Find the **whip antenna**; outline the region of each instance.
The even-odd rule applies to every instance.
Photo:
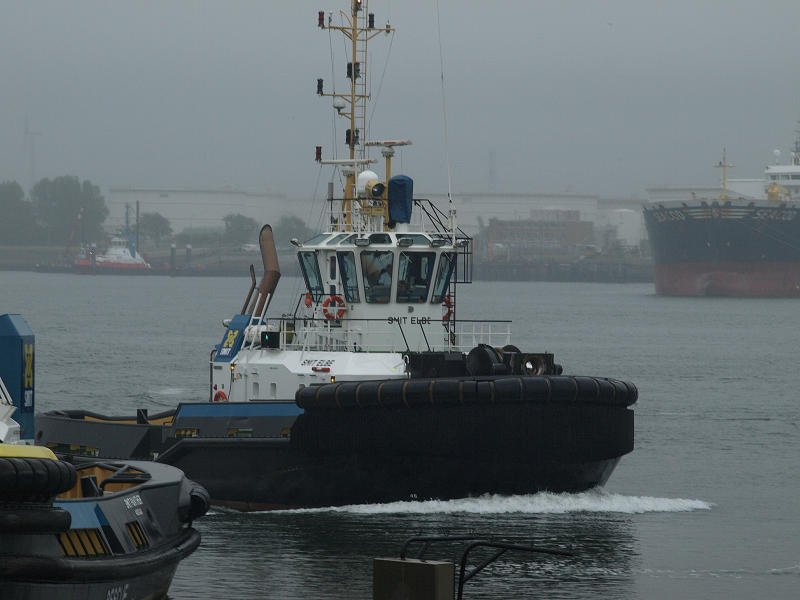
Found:
[[[446,110],[446,99],[444,65],[442,42],[439,5],[438,0],[434,0],[436,13],[437,29],[440,63],[440,68],[441,90],[445,149],[448,189],[447,193],[449,210],[449,225],[455,241],[455,230],[456,226],[455,221],[456,212],[454,207],[452,195],[452,185],[451,168],[449,152],[449,145],[448,130]]]

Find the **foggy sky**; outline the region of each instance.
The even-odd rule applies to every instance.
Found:
[[[728,177],[759,177],[779,147],[786,162],[800,112],[800,52],[797,44],[800,4],[797,0],[661,0],[582,0],[504,1],[440,0],[449,132],[454,192],[489,190],[490,153],[494,154],[497,192],[571,191],[609,196],[644,196],[645,187],[680,183],[715,184],[720,173],[710,167],[720,159],[723,145],[735,167]],[[17,179],[27,190],[31,180],[30,138],[24,136],[26,115],[35,136],[36,178],[71,174],[107,186],[239,187],[309,198],[314,192],[319,168],[313,161],[315,144],[332,157],[332,101],[314,95],[317,76],[331,89],[330,33],[316,28],[316,10],[336,11],[348,3],[340,0],[130,0],[123,2],[76,0],[0,0],[0,107],[0,180]],[[370,138],[410,138],[415,144],[402,152],[393,169],[413,176],[417,192],[447,191],[436,17],[433,0],[370,0],[378,26],[388,19],[396,30]],[[370,46],[371,88],[376,95],[391,38],[380,36]],[[344,86],[343,40],[334,34],[337,90]],[[336,144],[341,155],[345,121],[338,119]],[[316,194],[323,194],[326,171]]]

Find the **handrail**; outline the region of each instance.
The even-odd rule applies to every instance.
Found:
[[[400,555],[400,560],[405,560],[409,546],[413,543],[419,542],[423,544],[417,557],[418,560],[424,560],[424,555],[429,548],[431,543],[441,542],[470,541],[462,553],[458,578],[457,599],[462,600],[464,585],[484,569],[499,558],[509,550],[512,550],[561,556],[575,556],[571,550],[563,550],[555,548],[536,547],[478,538],[474,535],[467,535],[463,536],[418,536],[410,538],[404,543]],[[496,548],[498,551],[468,572],[466,571],[468,554],[477,547]]]
[[[560,556],[573,556],[572,551],[566,551],[550,548],[539,548],[532,546],[526,546],[501,542],[494,542],[486,540],[478,540],[468,545],[461,557],[458,583],[457,600],[462,600],[464,584],[475,576],[486,567],[499,558],[508,550],[514,550],[535,553],[539,553]],[[474,549],[481,546],[499,549],[496,553],[474,568],[469,573],[465,573],[468,554]]]
[[[311,321],[327,323],[331,323],[331,319],[314,317],[269,317],[265,319],[265,323],[254,323],[255,326],[262,325],[270,321],[283,322]],[[459,319],[456,323],[512,323],[514,320],[506,319]],[[389,317],[381,318],[359,318],[344,317],[336,320],[341,322],[348,321],[353,321],[380,322],[389,323]],[[447,321],[442,321],[442,323],[447,323]],[[432,324],[436,322],[432,320]]]
[[[279,347],[283,349],[296,349],[310,351],[402,352],[427,348],[432,351],[437,350],[466,351],[482,343],[500,347],[511,342],[511,320],[463,320],[458,322],[431,320],[409,331],[418,331],[417,336],[412,343],[409,333],[395,318],[356,318],[333,320],[311,317],[300,319],[277,317],[270,319],[253,319],[252,324],[246,328],[243,349],[256,350],[261,348],[259,341],[261,332],[267,331],[279,334]],[[286,327],[283,323],[294,323],[295,327]],[[241,364],[246,364],[249,359],[244,357]]]

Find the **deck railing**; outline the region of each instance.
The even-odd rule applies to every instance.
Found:
[[[245,331],[245,347],[259,349],[262,332],[279,333],[279,349],[309,351],[389,352],[422,351],[451,351],[466,352],[481,343],[499,347],[511,343],[511,321],[494,321],[462,320],[451,322],[434,320],[423,323],[401,323],[393,319],[350,319],[334,320],[309,318],[305,319],[276,318],[267,320],[262,324],[257,320]]]
[[[800,209],[796,205],[756,206],[753,202],[746,206],[727,203],[720,204],[716,202],[708,203],[702,202],[700,206],[681,206],[657,204],[645,207],[645,213],[650,215],[656,222],[721,219],[751,219],[759,221],[790,221],[800,216]]]

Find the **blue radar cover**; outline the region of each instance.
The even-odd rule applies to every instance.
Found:
[[[390,178],[388,185],[388,193],[389,215],[390,220],[400,223],[410,223],[413,203],[413,181],[410,177],[403,175],[397,175]]]

